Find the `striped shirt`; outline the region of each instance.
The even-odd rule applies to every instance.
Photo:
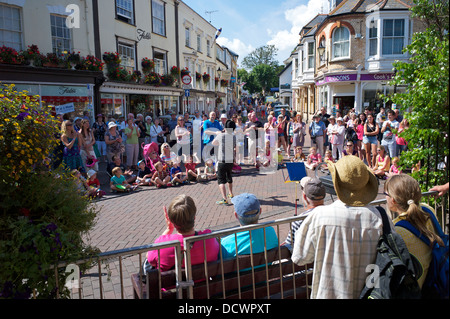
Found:
[[[342,201],[338,200],[329,206],[320,206],[314,209],[304,221],[296,233],[292,258],[293,262],[299,265],[305,265],[314,261],[314,266],[311,299],[354,299],[359,297],[369,273],[365,271],[367,266],[375,263],[378,243],[383,228],[381,216],[375,207],[347,207]]]

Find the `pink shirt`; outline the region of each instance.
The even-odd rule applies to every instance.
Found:
[[[173,248],[160,249],[161,267],[161,271],[167,271],[174,268],[175,264],[175,249]],[[205,240],[206,250],[206,256],[208,262],[217,260],[219,252],[219,244],[215,238]],[[200,264],[204,262],[203,240],[195,242],[191,251],[191,261],[192,265]],[[159,243],[178,240],[181,244],[181,249],[184,249],[183,244],[184,236],[177,234],[173,234],[169,235],[161,235],[154,243]],[[158,250],[154,250],[147,253],[147,259],[152,266],[156,268],[158,267]],[[212,232],[209,230],[204,230],[197,233],[199,235],[208,234]],[[184,268],[184,261],[183,266]]]
[[[362,140],[363,139],[364,131],[364,126],[360,124],[361,125],[358,125],[356,129],[356,133],[358,138],[358,140]]]
[[[314,163],[320,163],[322,160],[322,158],[320,154],[318,153],[314,154],[316,155],[310,154],[309,157],[311,162]]]

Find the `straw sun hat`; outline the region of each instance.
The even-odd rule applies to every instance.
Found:
[[[378,189],[379,185],[376,177],[363,162],[357,156],[346,156],[335,163],[327,162],[328,167],[331,174],[335,190],[338,198],[348,206],[361,207],[365,206],[374,200],[378,193]]]

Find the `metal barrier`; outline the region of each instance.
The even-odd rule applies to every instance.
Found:
[[[180,241],[174,241],[144,246],[103,253],[96,257],[98,273],[98,284],[99,294],[98,298],[103,299],[114,299],[118,296],[105,296],[103,290],[104,286],[101,267],[102,263],[107,264],[118,261],[119,273],[120,299],[131,298],[131,295],[125,296],[125,291],[123,263],[124,259],[138,257],[138,262],[139,271],[136,266],[132,266],[132,272],[135,273],[139,272],[140,281],[144,276],[142,269],[143,260],[141,254],[147,254],[148,251],[158,250],[158,257],[161,249],[170,248],[175,248],[175,267],[177,282],[176,289],[177,299],[183,298],[182,290],[187,288],[187,298],[193,298],[193,286],[190,250],[193,243],[199,241],[203,242],[205,252],[205,240],[212,238],[216,238],[220,243],[222,238],[226,236],[235,234],[246,231],[250,232],[253,230],[270,227],[275,227],[279,246],[284,242],[285,237],[281,237],[281,227],[288,227],[287,232],[284,228],[283,234],[290,232],[292,238],[292,223],[305,219],[305,217],[300,216],[296,216],[263,223],[215,231],[209,234],[190,237],[184,239],[184,250],[182,250]],[[434,205],[435,212],[441,223],[444,232],[448,234],[448,218],[449,196],[448,193],[442,200],[441,206]],[[73,289],[71,296],[73,299],[77,294],[80,299],[86,297],[83,292],[83,282],[89,278],[85,276],[80,279],[80,285],[77,289]],[[386,204],[386,199],[374,200],[370,205],[379,206]],[[431,198],[437,192],[424,192],[423,198],[427,197],[430,204]],[[208,278],[206,255],[205,253],[204,264],[206,278]],[[64,268],[68,266],[66,263],[60,263],[57,268]],[[182,271],[184,258],[185,281],[183,281]],[[81,260],[75,264],[80,265],[89,261]],[[223,258],[222,253],[220,249],[219,258],[222,264]],[[267,255],[267,250],[266,243],[264,243],[264,254]],[[159,282],[159,291],[161,291],[161,276]],[[238,262],[236,271],[240,272]],[[55,268],[55,276],[58,276],[58,272]],[[94,294],[91,295],[95,298]]]

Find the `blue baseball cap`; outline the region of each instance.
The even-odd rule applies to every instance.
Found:
[[[234,205],[235,211],[240,218],[252,218],[260,213],[260,204],[258,200],[255,195],[247,193],[243,193],[243,194],[233,197],[231,201]]]

